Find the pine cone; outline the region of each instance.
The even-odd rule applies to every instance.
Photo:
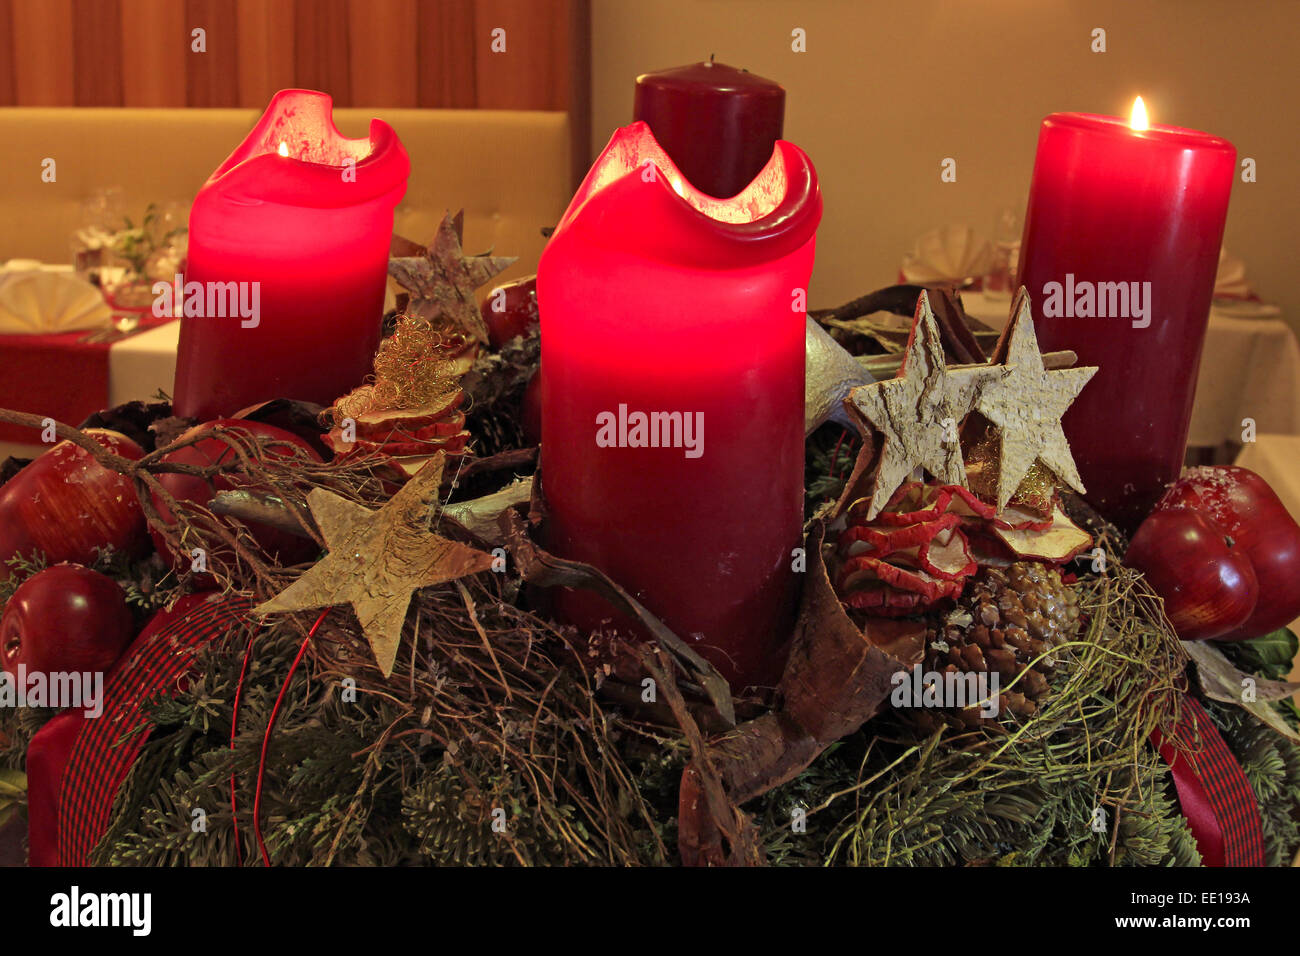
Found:
[[[1049,681],[1061,659],[1050,651],[1074,638],[1081,620],[1077,596],[1071,586],[1064,583],[1057,567],[1037,562],[1016,562],[1005,568],[987,567],[969,584],[956,606],[929,635],[924,671],[942,674],[998,674],[998,716],[985,717],[978,706],[914,712],[925,726],[935,726],[935,717],[942,716],[949,725],[965,728],[1030,717],[1049,692]]]

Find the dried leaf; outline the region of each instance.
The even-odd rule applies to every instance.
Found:
[[[1240,706],[1273,729],[1296,742],[1300,742],[1300,734],[1290,727],[1267,701],[1286,699],[1300,689],[1300,684],[1265,679],[1245,674],[1237,669],[1215,646],[1203,641],[1183,641],[1183,646],[1197,666],[1197,674],[1202,690],[1211,699]],[[1255,682],[1255,700],[1251,702],[1242,700],[1243,682],[1246,678]]]
[[[729,726],[735,726],[735,714],[729,686],[724,678],[692,648],[662,623],[634,598],[602,572],[590,565],[553,556],[534,544],[528,534],[524,520],[513,510],[506,510],[500,516],[501,528],[511,554],[515,558],[526,581],[544,587],[575,587],[593,591],[638,624],[673,656],[702,688]]]
[[[679,850],[686,865],[698,865],[743,862],[723,851],[724,842],[732,846],[744,836],[743,823],[749,820],[738,807],[802,773],[831,743],[857,730],[883,707],[893,689],[893,674],[923,659],[925,625],[923,621],[872,621],[866,635],[847,617],[834,591],[820,556],[824,526],[814,521],[806,545],[809,561],[802,603],[791,652],[780,686],[782,707],[738,726],[695,754],[683,774],[679,796]],[[721,779],[725,802],[708,791],[714,777]]]
[[[872,382],[872,375],[809,316],[806,322],[805,352],[805,435],[809,434],[827,420],[834,420],[846,426],[853,424],[844,411],[844,400],[855,387]]]
[[[504,511],[529,502],[532,495],[533,481],[531,477],[518,480],[505,488],[492,494],[466,501],[446,505],[442,512],[445,517],[449,517],[481,540],[493,545],[503,544],[505,539],[499,523],[500,516]]]

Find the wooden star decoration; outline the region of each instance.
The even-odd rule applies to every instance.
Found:
[[[1061,424],[1061,417],[1099,368],[1093,366],[1047,371],[1038,344],[1027,291],[1022,286],[1017,295],[1012,321],[1000,337],[990,364],[1005,366],[1009,373],[982,389],[974,408],[994,426],[999,444],[995,481],[997,509],[1004,508],[1037,460],[1062,482],[1082,494],[1084,488]]]
[[[987,365],[946,367],[940,336],[927,293],[921,293],[902,366],[894,379],[859,386],[851,391],[845,406],[883,438],[868,507],[869,517],[874,517],[918,466],[943,483],[967,486],[959,433],[961,424],[988,383],[1007,374],[1005,369]]]
[[[280,593],[253,610],[260,616],[350,603],[385,678],[392,673],[412,592],[490,568],[493,556],[427,531],[432,506],[436,502],[446,457],[440,452],[378,510],[373,510],[317,487],[308,494],[307,503],[330,552]]]
[[[462,249],[463,210],[454,217],[446,214],[424,255],[390,258],[389,273],[410,295],[406,315],[431,323],[446,322],[468,333],[482,343],[488,343],[488,331],[478,306],[475,290],[516,262],[518,258],[487,255],[465,256]]]

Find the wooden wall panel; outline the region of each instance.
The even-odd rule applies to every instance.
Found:
[[[276,91],[296,86],[295,69],[294,0],[237,0],[237,40],[239,105],[249,107],[266,104]]]
[[[12,0],[11,10],[13,30],[8,39],[14,70],[15,99],[18,105],[49,106],[75,105],[73,38],[73,0]]]
[[[569,113],[572,148],[572,180],[575,188],[581,183],[595,157],[591,150],[591,133],[593,117],[592,96],[591,18],[590,0],[572,0],[569,4],[569,39],[567,59],[570,65],[569,86],[564,108]]]
[[[299,0],[295,8],[295,57],[296,85],[329,93],[337,107],[353,106],[351,92],[349,30],[351,23],[349,12],[349,0]]]
[[[72,22],[75,106],[124,106],[123,88],[122,8],[120,0],[73,0]]]
[[[236,0],[185,0],[186,68],[185,105],[200,107],[235,107],[240,106],[238,33]],[[202,28],[206,33],[206,50],[202,53],[193,51],[192,30]]]
[[[478,106],[482,108],[553,109],[556,102],[567,102],[569,69],[567,58],[569,23],[562,10],[563,4],[540,2],[520,4],[514,0],[478,0],[476,7],[474,45],[477,56],[475,67]],[[493,30],[504,30],[505,52],[492,52]]]
[[[146,107],[177,107],[186,105],[186,65],[189,43],[185,6],[175,0],[121,0],[123,105]]]
[[[351,101],[357,105],[368,105],[382,102],[385,106],[414,108],[418,105],[417,56],[417,0],[371,0],[365,4],[351,3],[349,7],[351,50]]]
[[[14,71],[12,50],[0,41],[0,106],[8,106],[15,104]],[[11,0],[0,0],[0,38],[12,36],[13,28]]]
[[[474,108],[477,104],[475,69],[476,49],[473,43],[475,27],[475,0],[444,0],[438,4],[421,1],[417,14],[418,40],[418,90],[420,106],[439,106],[447,108]]]
[[[338,106],[571,110],[577,125],[585,127],[589,108],[589,0],[0,0],[0,103],[37,106],[262,107],[276,90],[294,86],[326,90]],[[191,31],[198,26],[206,30],[206,52],[191,51]],[[506,30],[506,52],[491,52],[493,28]]]

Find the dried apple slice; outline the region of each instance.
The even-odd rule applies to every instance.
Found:
[[[937,535],[922,549],[920,556],[922,568],[933,575],[950,580],[960,579],[973,575],[977,570],[977,566],[965,535],[958,527],[942,531]]]
[[[906,482],[894,495],[881,513],[874,519],[876,523],[899,526],[929,521],[943,514],[955,514],[962,517],[979,518],[993,518],[995,510],[967,489],[954,485],[930,485],[918,482]],[[850,509],[849,521],[860,521],[865,519],[867,500],[855,502]]]
[[[1005,567],[1015,562],[1018,558],[1011,549],[986,526],[982,528],[968,527],[963,530],[967,538],[971,555],[978,567],[994,566]]]
[[[854,525],[842,532],[837,543],[841,558],[868,556],[921,569],[934,576],[950,580],[971,575],[977,570],[967,547],[965,537],[957,527],[962,518],[955,514],[945,514],[932,521],[897,528]]]
[[[1026,507],[1013,503],[1004,508],[993,520],[994,526],[1005,530],[1022,531],[1048,531],[1054,526],[1054,517],[1055,503],[1053,500],[1052,507],[1046,515],[1032,510]]]
[[[933,602],[929,601],[921,594],[899,590],[879,581],[870,582],[841,600],[845,605],[856,610],[868,612],[871,617],[903,617],[920,614],[927,610]]]
[[[460,389],[453,389],[438,397],[436,401],[419,407],[411,408],[370,410],[355,416],[356,427],[359,434],[384,433],[395,428],[414,430],[440,422],[463,404],[465,393]],[[373,386],[364,386],[361,388],[373,388]]]
[[[955,527],[961,519],[955,515],[944,515],[931,521],[916,523],[903,527],[882,527],[866,524],[851,525],[842,532],[838,540],[841,556],[848,557],[868,551],[879,557],[908,552],[914,553],[941,532]]]
[[[1073,523],[1058,504],[1054,507],[1051,526],[1045,530],[1021,530],[994,526],[993,533],[1021,559],[1027,559],[1063,563],[1072,559],[1091,545],[1092,539],[1090,534]]]
[[[837,576],[837,589],[847,603],[852,603],[853,594],[877,581],[897,590],[919,594],[926,607],[944,598],[958,596],[962,589],[962,580],[945,580],[937,578],[920,569],[904,568],[874,557],[864,555],[851,558],[842,565]]]

